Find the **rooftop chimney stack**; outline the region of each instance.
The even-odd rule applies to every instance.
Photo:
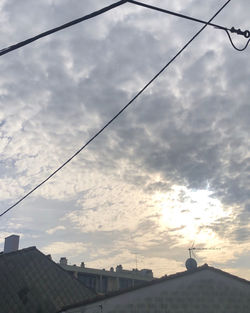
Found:
[[[9,236],[5,238],[4,249],[4,253],[8,253],[16,251],[18,251],[19,245],[19,240],[20,236],[16,235],[13,235]]]
[[[59,261],[60,265],[67,265],[68,260],[67,259],[66,257],[61,257],[60,259],[60,263]]]

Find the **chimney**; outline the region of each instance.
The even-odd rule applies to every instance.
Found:
[[[52,258],[51,254],[47,254],[49,255],[46,255],[48,259],[52,260]]]
[[[123,270],[123,269],[122,265],[117,265],[116,268],[116,272],[122,272]]]
[[[6,236],[4,246],[4,251],[2,252],[7,253],[17,251],[19,247],[19,238],[21,238],[17,235],[12,235],[7,237]]]
[[[60,265],[67,265],[67,258],[65,257],[61,257],[60,260]]]

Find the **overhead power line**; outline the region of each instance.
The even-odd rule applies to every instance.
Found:
[[[206,21],[196,18],[186,15],[168,10],[158,7],[147,4],[137,1],[132,0],[128,0],[127,2],[153,10],[172,15],[181,18],[204,24],[215,27],[217,29],[224,30],[227,34],[229,38],[230,42],[234,49],[239,50],[237,51],[242,51],[246,49],[250,41],[250,31],[248,30],[242,31],[241,29],[237,29],[234,27],[229,28],[227,27],[212,23],[207,23]],[[238,35],[244,36],[248,40],[244,47],[242,48],[238,48],[233,42],[229,32],[234,33]]]
[[[110,5],[85,16],[79,18],[62,25],[39,34],[35,36],[23,41],[0,50],[0,56],[1,56],[10,52],[14,50],[18,49],[35,41],[39,39],[50,35],[54,33],[82,22],[95,17],[122,5],[127,2],[126,0],[122,0],[117,2]]]
[[[230,30],[229,28],[222,26],[209,22],[199,19],[189,16],[179,13],[168,10],[158,7],[144,3],[138,1],[128,0],[129,3],[144,7],[150,9],[164,13],[172,15],[178,17],[186,19],[200,23],[215,27],[221,29],[226,30]]]
[[[196,22],[215,27],[215,28],[220,29],[226,31],[232,45],[236,50],[241,51],[245,50],[249,43],[250,39],[248,41],[246,45],[241,49],[236,47],[233,42],[229,32],[244,36],[246,38],[250,38],[250,30],[241,31],[241,29],[237,29],[233,27],[231,28],[226,27],[216,24],[212,23],[196,18],[179,13],[168,10],[154,6],[143,3],[138,1],[130,0],[122,0],[94,12],[85,16],[79,18],[67,23],[39,34],[35,36],[23,41],[0,50],[0,56],[4,55],[12,51],[20,48],[33,42],[37,40],[74,25],[95,17],[126,3],[130,3],[150,9],[158,11]]]
[[[225,30],[231,44],[235,50],[240,51],[240,52],[245,50],[248,46],[250,42],[250,40],[249,38],[245,45],[241,48],[237,47],[233,42],[232,38],[228,30]],[[237,30],[236,31],[237,33]]]
[[[168,67],[191,43],[207,26],[229,3],[232,0],[227,0],[227,1],[210,19],[182,48],[177,52],[175,56],[171,58],[171,59],[153,78],[137,93],[122,109],[109,121],[93,136],[77,151],[66,161],[52,173],[45,179],[15,203],[7,209],[2,213],[0,214],[0,218],[1,217],[16,206],[35,191],[36,190],[44,184],[58,172],[65,166],[70,162],[98,136],[120,115],[147,89]]]

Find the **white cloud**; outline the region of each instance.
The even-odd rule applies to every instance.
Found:
[[[52,242],[52,243],[48,245],[43,247],[41,250],[46,254],[51,254],[52,256],[56,255],[57,256],[64,256],[79,255],[85,252],[88,246],[89,245],[81,242],[67,242],[59,241],[57,242]]]
[[[51,235],[58,231],[59,230],[64,230],[67,228],[64,226],[60,225],[58,226],[57,226],[53,228],[47,230],[46,233],[49,233],[47,234]]]

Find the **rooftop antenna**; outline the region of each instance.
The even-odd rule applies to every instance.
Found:
[[[195,270],[197,267],[197,263],[195,259],[193,258],[192,257],[192,253],[195,256],[193,251],[194,247],[194,243],[193,241],[192,247],[188,249],[189,253],[189,258],[186,260],[185,265],[187,269],[187,270],[191,271],[189,270]]]
[[[138,267],[137,269],[138,263],[138,252],[137,253],[136,251],[132,253],[135,255],[135,264],[136,266],[135,268],[137,271]]]
[[[186,267],[189,271],[190,270],[197,268],[197,263],[195,259],[195,258],[197,259],[196,255],[195,254],[194,250],[220,250],[220,248],[200,247],[194,247],[194,241],[191,247],[192,248],[188,248],[189,254],[189,258],[186,262]]]
[[[194,249],[194,245],[195,241],[193,241],[191,248],[188,248],[189,254],[189,258],[192,258],[192,252],[195,258],[195,256],[193,251]]]
[[[221,250],[220,248],[216,248],[202,247],[198,248],[200,247],[197,248],[193,246],[187,250],[189,250],[189,255],[191,259],[191,257],[192,253],[194,257],[195,256],[194,251],[195,250]]]

